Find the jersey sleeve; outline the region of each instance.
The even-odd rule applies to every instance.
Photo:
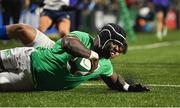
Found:
[[[108,59],[103,59],[105,60],[100,60],[100,63],[99,61],[100,66],[98,70],[96,70],[100,72],[100,75],[107,76],[108,77],[112,75],[113,73],[113,67],[111,61]]]

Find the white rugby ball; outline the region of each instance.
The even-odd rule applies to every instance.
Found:
[[[89,59],[83,58],[77,58],[77,60],[75,60],[75,64],[78,71],[80,71],[85,72],[90,71],[91,67],[91,61]]]
[[[84,75],[88,74],[91,68],[91,61],[88,59],[80,57],[76,57],[78,58],[73,59],[74,64],[73,62],[74,66],[75,64],[76,69],[77,69],[75,73],[77,74],[78,73],[82,75]],[[68,61],[67,66],[68,70],[72,69],[71,68],[71,66]]]
[[[73,62],[75,63],[73,63],[75,66],[77,70],[76,69],[75,74],[87,75],[89,72],[91,68],[91,61],[88,59],[80,57],[78,57],[74,59]],[[68,70],[72,69],[71,68],[71,66],[68,62],[67,65]],[[98,69],[100,65],[98,64],[97,70]]]

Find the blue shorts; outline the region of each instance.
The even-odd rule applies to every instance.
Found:
[[[156,13],[157,12],[162,11],[164,15],[164,17],[166,17],[169,7],[170,6],[166,6],[158,5],[156,3],[155,8]]]
[[[70,19],[70,14],[69,13],[65,11],[61,11],[60,9],[60,11],[50,10],[44,9],[42,13],[41,12],[40,16],[47,16],[51,18],[52,19],[54,23],[58,22],[64,18],[66,19]]]

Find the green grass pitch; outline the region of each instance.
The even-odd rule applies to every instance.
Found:
[[[117,92],[108,89],[106,85],[104,85],[102,81],[89,81],[82,85],[74,89],[66,91],[51,91],[29,92],[12,92],[0,93],[0,107],[88,107],[86,106],[93,107],[134,107],[132,106],[141,107],[180,107],[180,35],[180,31],[170,31],[167,37],[162,41],[158,41],[153,33],[143,33],[137,34],[137,42],[129,42],[129,49],[130,49],[126,55],[121,55],[116,59],[112,60],[114,68],[114,71],[120,74],[126,78],[126,79],[131,78],[135,81],[147,85],[151,90],[150,92],[138,93]],[[9,41],[7,45],[0,41],[0,49],[8,48],[22,45],[15,41]],[[148,45],[152,46],[149,48],[133,50],[136,46],[144,46]],[[158,43],[165,46],[157,47],[153,47],[154,43]]]

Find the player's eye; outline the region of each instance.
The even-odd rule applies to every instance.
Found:
[[[115,44],[117,52],[121,53],[122,52],[124,51],[124,47],[120,44],[116,42]]]
[[[124,50],[125,49],[121,46],[119,46],[119,53],[122,53]]]

